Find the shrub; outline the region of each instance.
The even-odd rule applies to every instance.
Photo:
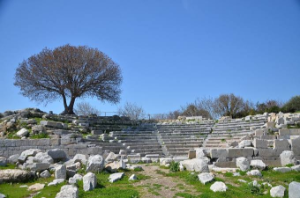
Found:
[[[170,165],[170,171],[172,172],[176,172],[180,171],[179,164],[179,162],[176,162],[172,161]]]
[[[293,112],[300,111],[300,96],[295,96],[293,97],[283,106],[283,110],[286,112]]]

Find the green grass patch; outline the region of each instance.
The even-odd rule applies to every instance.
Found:
[[[0,170],[9,169],[15,169],[16,167],[16,165],[14,164],[8,164],[5,166],[0,166]]]
[[[49,135],[46,133],[40,133],[42,134],[38,134],[30,136],[30,139],[38,139],[49,138]]]

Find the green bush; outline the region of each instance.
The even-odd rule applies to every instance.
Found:
[[[295,96],[291,98],[283,107],[283,111],[288,112],[293,112],[300,111],[300,96]]]
[[[172,172],[176,172],[180,171],[179,164],[179,162],[172,161],[170,165],[170,171]]]

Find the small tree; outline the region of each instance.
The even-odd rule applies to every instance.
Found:
[[[140,107],[133,103],[125,102],[127,103],[123,106],[125,107],[120,107],[118,110],[119,115],[122,116],[130,117],[131,120],[136,120],[143,119],[145,117],[145,113],[142,107]]]
[[[58,98],[63,98],[64,111],[63,114],[74,114],[73,108],[76,98],[89,96],[90,97],[95,97],[100,100],[115,103],[119,101],[121,92],[120,87],[122,80],[121,72],[119,66],[106,55],[97,49],[84,46],[75,46],[65,45],[52,50],[45,48],[39,54],[31,56],[20,64],[16,71],[14,84],[21,89],[22,95],[38,102],[50,102]]]
[[[233,117],[239,112],[243,110],[244,104],[244,100],[240,97],[233,94],[221,94],[216,100],[215,98],[214,110],[217,115],[222,116],[233,116]]]
[[[87,116],[91,115],[95,115],[99,116],[100,115],[100,111],[93,107],[88,103],[84,102],[80,102],[82,103],[77,103],[76,108],[74,109],[76,114],[78,115]]]

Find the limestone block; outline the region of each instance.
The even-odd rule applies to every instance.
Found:
[[[300,156],[300,137],[296,138],[291,140],[291,150],[294,152],[295,156]]]
[[[94,189],[96,187],[97,183],[97,179],[95,174],[90,172],[88,173],[87,174],[83,176],[83,187],[84,191],[90,191]]]
[[[273,148],[284,151],[285,150],[290,150],[290,144],[288,140],[280,140],[276,139],[278,140],[274,140],[274,144]]]
[[[289,184],[289,191],[288,195],[289,193],[289,198],[300,198],[300,183],[298,182],[294,182],[296,181],[292,182]]]
[[[235,148],[229,148],[228,151],[228,157],[233,158],[244,157],[249,158],[253,157],[254,152],[252,148],[237,149]]]
[[[257,139],[255,138],[253,142],[255,148],[259,148],[263,149],[268,148],[268,141],[266,140],[261,139]]]
[[[210,156],[212,159],[225,158],[228,156],[228,150],[226,149],[211,149],[210,154]]]

